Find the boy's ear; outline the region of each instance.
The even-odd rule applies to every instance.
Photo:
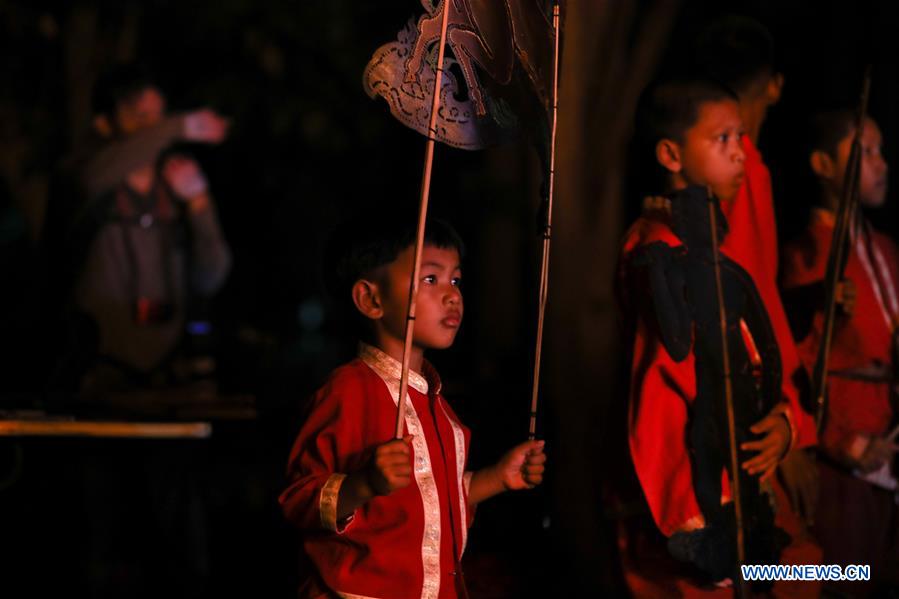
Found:
[[[668,139],[662,139],[657,142],[655,149],[657,162],[667,170],[673,173],[679,173],[682,169],[682,165],[680,153],[680,148],[678,144],[672,140]]]
[[[377,284],[373,282],[363,279],[359,279],[352,287],[352,299],[357,309],[364,317],[374,320],[379,319],[383,317],[384,311],[380,299],[380,293]]]
[[[784,84],[784,77],[783,73],[776,72],[769,79],[766,89],[766,96],[769,106],[775,104],[780,100]]]
[[[834,160],[827,152],[820,150],[815,150],[810,154],[809,161],[811,167],[813,171],[819,178],[828,179],[833,179],[835,175],[835,170],[836,166]]]
[[[113,128],[109,118],[103,114],[95,115],[92,122],[93,129],[103,138],[110,138],[113,134]]]

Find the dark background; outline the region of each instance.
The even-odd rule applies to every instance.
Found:
[[[230,591],[268,597],[290,597],[296,584],[296,537],[281,519],[275,500],[303,401],[347,355],[319,285],[322,242],[332,226],[361,208],[382,205],[385,211],[416,210],[425,139],[394,121],[383,103],[364,96],[360,75],[373,52],[423,9],[418,1],[362,2],[357,0],[176,2],[0,0],[0,374],[0,409],[55,407],[43,386],[59,350],[63,326],[50,309],[44,221],[53,173],[88,131],[90,87],[101,70],[118,61],[138,60],[151,66],[175,111],[208,105],[234,119],[231,135],[222,147],[193,149],[209,177],[235,263],[229,281],[213,304],[221,389],[254,395],[260,415],[256,421],[217,426],[212,440],[176,448],[197,461],[196,480],[204,494],[209,524],[210,592]],[[802,228],[814,195],[801,153],[804,118],[817,108],[855,105],[865,63],[874,64],[870,112],[884,132],[888,161],[899,133],[899,10],[893,2],[758,2],[569,0],[564,11],[555,226],[540,427],[548,442],[551,469],[546,485],[535,492],[498,498],[480,507],[467,554],[469,583],[476,598],[621,590],[614,557],[615,518],[628,509],[608,502],[607,488],[630,464],[621,440],[625,399],[617,383],[620,352],[612,290],[617,245],[625,225],[639,210],[639,198],[630,197],[625,158],[636,96],[659,69],[685,58],[690,39],[711,19],[729,12],[753,16],[771,28],[787,84],[763,131],[760,145],[773,176],[782,239]],[[483,466],[526,435],[539,251],[535,222],[540,176],[534,151],[524,142],[472,153],[439,146],[436,152],[431,214],[449,219],[469,246],[464,266],[466,322],[454,348],[431,356],[447,384],[447,396],[473,432],[472,466]],[[137,451],[136,443],[0,440],[0,527],[4,548],[0,563],[25,589],[82,591],[90,561],[78,557],[97,505],[77,491],[81,474],[72,455]],[[871,216],[878,227],[897,234],[896,193],[891,190],[887,206]]]

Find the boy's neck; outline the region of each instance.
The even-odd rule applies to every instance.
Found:
[[[827,193],[827,192],[823,195],[821,205],[823,208],[832,212],[837,212],[839,205],[839,198],[832,193]]]
[[[404,345],[403,339],[399,339],[389,334],[379,332],[376,336],[375,343],[376,347],[399,362],[403,361]],[[413,344],[411,348],[410,363],[410,368],[416,372],[421,373],[423,365],[423,349]]]
[[[824,209],[833,212],[835,212],[839,209],[840,197],[837,191],[829,183],[819,180],[821,191],[819,202],[819,206]]]
[[[675,193],[686,189],[690,184],[681,173],[670,173],[668,180],[668,189],[666,193]]]

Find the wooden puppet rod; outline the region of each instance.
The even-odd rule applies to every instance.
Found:
[[[866,70],[856,117],[856,126],[853,138],[851,153],[844,176],[844,182],[829,254],[825,281],[826,297],[822,338],[815,364],[812,383],[813,398],[816,402],[816,422],[819,434],[823,429],[826,412],[827,374],[836,312],[836,295],[837,287],[842,279],[849,251],[850,228],[855,220],[857,209],[861,164],[861,137],[867,111],[871,81],[871,65]]]
[[[433,160],[436,138],[436,125],[439,106],[447,31],[449,5],[452,0],[444,0],[432,103],[430,114],[419,206],[417,232],[414,253],[414,262],[410,286],[409,299],[404,337],[404,345],[399,392],[397,403],[397,415],[395,433],[395,438],[399,439],[403,437],[408,380],[413,340],[413,333],[422,257],[428,208]]]
[[[746,582],[741,575],[740,568],[745,562],[745,534],[740,486],[740,473],[730,363],[727,334],[727,319],[721,275],[717,219],[717,207],[710,192],[708,206],[713,258],[720,326],[726,413],[727,413],[731,470],[731,490],[734,500],[736,527],[737,566],[734,583],[736,597],[748,597]]]
[[[560,11],[559,2],[554,2],[553,9],[554,49],[553,60],[552,119],[550,145],[548,192],[546,218],[543,232],[542,255],[536,340],[531,404],[530,408],[529,439],[533,441],[536,437],[536,428],[540,373],[545,314],[548,292],[549,261],[550,255],[554,177],[558,103],[559,44],[560,36]]]

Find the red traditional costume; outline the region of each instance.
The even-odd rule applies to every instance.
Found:
[[[896,561],[898,518],[893,492],[854,476],[842,464],[849,458],[859,459],[870,437],[885,436],[895,417],[890,397],[893,382],[894,338],[899,317],[899,253],[890,239],[872,229],[866,220],[851,234],[850,249],[844,274],[856,287],[856,303],[851,317],[840,315],[834,323],[827,386],[827,411],[821,445],[827,459],[820,462],[821,492],[816,521],[822,524],[816,531],[829,563],[871,563],[873,576],[884,571],[881,560],[891,552]],[[801,303],[797,308],[812,316],[808,333],[800,344],[800,355],[809,372],[813,370],[821,340],[823,325],[823,285],[835,223],[833,212],[816,209],[807,230],[784,250],[783,287]],[[888,467],[881,472],[880,485],[891,486]],[[802,289],[812,290],[813,294],[801,293]]]
[[[301,597],[327,596],[329,591],[345,598],[456,598],[461,587],[458,567],[473,514],[467,502],[470,473],[464,472],[470,435],[441,395],[438,374],[425,362],[424,376],[410,371],[405,433],[412,437],[414,483],[389,495],[371,499],[346,520],[337,520],[337,502],[340,486],[347,474],[366,467],[372,448],[393,438],[401,364],[375,348],[363,345],[358,359],[335,370],[326,384],[316,393],[310,413],[297,438],[289,460],[290,485],[279,498],[286,517],[302,530],[304,551],[318,573],[316,579],[307,581],[301,589]]]
[[[621,302],[633,320],[635,328],[630,385],[630,448],[636,471],[653,516],[660,530],[666,535],[703,528],[705,522],[694,492],[690,451],[685,438],[691,406],[697,394],[695,356],[692,349],[684,360],[676,361],[667,351],[652,316],[632,313],[639,300],[635,295],[647,294],[651,291],[639,281],[633,281],[632,256],[642,248],[660,242],[671,248],[680,248],[683,244],[671,229],[664,214],[655,213],[642,216],[627,232],[620,262],[619,277],[622,291]],[[780,408],[790,423],[795,443],[797,432],[793,415],[796,409],[784,401]],[[722,502],[730,501],[731,494],[726,472],[722,470]],[[744,331],[745,342],[749,348],[755,343],[749,331]]]
[[[748,136],[743,136],[745,179],[734,201],[722,202],[722,208],[730,228],[722,246],[722,252],[739,264],[750,274],[764,303],[776,337],[781,355],[783,395],[789,402],[794,414],[797,432],[797,447],[808,447],[816,444],[817,440],[813,417],[800,408],[797,382],[804,374],[800,371],[802,366],[777,285],[779,264],[777,230],[770,174],[758,150]]]
[[[673,361],[651,326],[637,317],[634,332],[630,379],[630,405],[629,434],[631,453],[639,480],[656,524],[665,536],[702,528],[705,523],[694,492],[689,449],[684,435],[696,390],[693,352],[682,362]],[[800,408],[798,386],[801,364],[776,283],[778,262],[777,235],[769,172],[749,137],[744,137],[745,180],[736,198],[720,205],[730,228],[721,246],[721,253],[742,267],[751,278],[767,313],[779,351],[782,371],[780,409],[790,422],[793,436],[790,448],[805,447],[816,443],[814,420]],[[670,592],[684,596],[726,594],[731,591],[719,589],[699,589],[684,580],[675,568],[660,562],[660,571],[667,570],[672,577],[661,576],[639,565],[624,563],[625,574],[630,588],[638,595]],[[820,563],[820,549],[804,537],[801,525],[777,480],[771,480],[777,504],[775,523],[792,537],[792,543],[781,552],[781,564]],[[656,241],[676,248],[681,242],[662,219],[644,216],[633,225],[625,236],[620,262],[619,283],[628,277],[627,266],[631,253]],[[819,585],[805,583],[801,590],[789,583],[775,585],[774,594],[787,596],[794,591],[816,593]],[[722,472],[722,503],[731,498],[726,472]],[[745,338],[751,352],[753,341],[750,335]],[[636,541],[622,537],[619,542],[626,544]]]
[[[687,449],[679,437],[686,423],[688,405],[695,393],[692,355],[680,363],[675,363],[659,344],[659,339],[646,335],[645,323],[637,322],[630,390],[632,405],[644,405],[643,398],[661,396],[670,398],[643,418],[638,414],[632,414],[631,443],[632,457],[657,524],[664,534],[701,526],[702,521],[692,492]],[[776,284],[778,259],[776,227],[769,172],[749,137],[744,137],[745,165],[745,181],[735,199],[720,205],[728,224],[728,232],[721,246],[722,253],[744,268],[750,275],[763,302],[776,337],[783,371],[782,394],[788,406],[796,446],[804,447],[815,443],[814,420],[800,408],[796,378],[801,364]],[[664,222],[642,216],[625,235],[621,263],[625,264],[630,253],[639,247],[659,240],[673,247],[681,243]]]

